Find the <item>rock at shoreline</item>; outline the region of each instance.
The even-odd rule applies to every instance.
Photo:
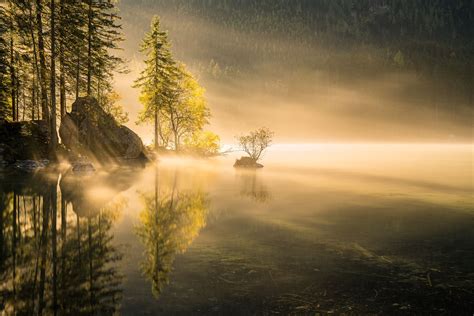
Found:
[[[234,164],[234,167],[239,168],[263,168],[263,165],[258,163],[257,162],[256,160],[250,157],[241,157],[241,158],[236,160]]]
[[[67,113],[63,118],[59,131],[62,143],[75,154],[84,155],[95,159],[101,162],[112,161],[117,161],[125,159],[147,159],[145,154],[146,150],[139,136],[127,127],[117,123],[113,117],[101,108],[96,99],[89,97],[78,98],[73,104],[71,113]]]
[[[21,160],[17,161],[13,164],[13,168],[19,171],[30,173],[32,173],[43,169],[46,168],[49,163],[49,161],[45,159],[37,161],[38,160]]]
[[[85,174],[94,173],[96,170],[93,165],[93,164],[89,162],[78,161],[72,163],[71,170],[74,174]]]

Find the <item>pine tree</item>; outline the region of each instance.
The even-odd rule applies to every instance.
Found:
[[[38,44],[39,64],[39,85],[40,85],[42,118],[49,123],[50,118],[49,111],[47,89],[47,79],[46,72],[47,74],[46,57],[43,30],[43,5],[42,0],[36,0],[36,27]]]
[[[113,54],[113,51],[118,49],[118,43],[122,41],[121,25],[118,23],[120,19],[117,10],[115,2],[111,1],[93,0],[87,0],[86,4],[87,8],[87,55],[85,64],[86,68],[86,91],[87,95],[97,97],[100,104],[100,98],[103,94],[112,90],[112,80],[114,71],[124,71],[123,66],[123,60]]]
[[[159,114],[166,104],[171,102],[172,93],[177,87],[175,77],[177,73],[177,66],[171,54],[167,32],[161,30],[159,17],[155,16],[152,21],[150,31],[146,34],[139,50],[146,55],[145,61],[145,67],[138,78],[135,82],[135,86],[141,90],[140,99],[144,106],[144,109],[141,114],[140,119],[141,122],[154,120],[154,141],[155,149],[159,148],[159,123],[160,121]]]

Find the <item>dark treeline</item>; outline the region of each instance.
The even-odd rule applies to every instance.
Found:
[[[133,7],[145,10],[155,8],[173,12],[198,16],[210,22],[219,24],[230,29],[242,31],[242,35],[256,34],[268,39],[276,36],[291,39],[296,39],[299,44],[315,47],[315,45],[338,49],[353,49],[368,45],[381,50],[376,52],[393,61],[398,52],[403,53],[405,67],[412,66],[420,70],[426,67],[456,67],[464,69],[466,64],[470,62],[474,47],[472,39],[474,32],[474,5],[472,1],[422,0],[364,0],[360,1],[350,0],[266,0],[260,1],[222,0],[136,0],[133,4],[125,2],[125,7]],[[266,45],[264,40],[255,44],[255,50],[265,47],[268,53],[275,48]],[[229,34],[235,41],[239,41],[235,34]],[[133,19],[132,15],[126,19]]]
[[[111,104],[116,97],[112,89],[112,72],[123,70],[123,61],[113,53],[122,39],[120,21],[114,1],[86,0],[34,0],[16,0],[14,1],[5,1],[0,7],[0,119],[13,121],[42,119],[49,121],[52,145],[57,144],[56,123],[66,112],[71,101],[80,96],[94,96],[105,109],[114,110]]]

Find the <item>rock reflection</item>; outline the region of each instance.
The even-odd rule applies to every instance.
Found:
[[[0,311],[5,314],[32,315],[54,315],[58,314],[70,315],[113,314],[117,312],[121,299],[121,277],[117,270],[117,263],[121,256],[117,249],[112,245],[111,225],[121,204],[105,205],[93,213],[83,208],[89,204],[74,204],[74,215],[70,208],[74,200],[68,200],[64,185],[58,186],[59,174],[38,174],[32,177],[17,176],[9,179],[3,178],[0,190]]]
[[[237,173],[238,182],[241,184],[240,195],[249,198],[257,202],[263,203],[271,200],[271,195],[268,189],[263,182],[258,176],[259,170],[238,170]]]
[[[164,287],[169,281],[169,277],[176,255],[184,252],[198,235],[200,231],[206,224],[206,220],[209,208],[209,198],[200,191],[181,191],[178,186],[179,175],[176,170],[170,179],[160,177],[157,166],[155,172],[154,191],[142,194],[144,208],[140,214],[140,223],[137,228],[137,233],[145,247],[145,258],[142,264],[142,272],[151,282],[154,296],[158,298],[162,292]]]

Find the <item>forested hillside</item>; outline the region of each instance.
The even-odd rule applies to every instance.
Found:
[[[124,16],[128,23],[141,26],[143,19],[134,10],[157,13],[166,16],[173,16],[175,20],[169,19],[170,30],[177,29],[182,32],[202,31],[195,28],[193,17],[206,22],[224,32],[225,41],[201,42],[201,37],[187,38],[187,43],[178,43],[198,49],[195,55],[203,58],[210,49],[218,49],[213,53],[215,61],[224,67],[231,67],[241,69],[261,60],[276,59],[287,64],[302,64],[305,68],[307,60],[313,60],[311,67],[341,63],[339,68],[348,70],[346,64],[342,64],[340,59],[334,59],[334,54],[356,67],[361,64],[375,68],[381,64],[387,67],[402,67],[414,70],[425,75],[450,74],[454,76],[467,75],[467,67],[474,51],[473,36],[474,5],[472,1],[420,0],[363,1],[347,0],[260,0],[256,1],[230,0],[140,0],[136,1],[124,0],[122,4]],[[314,55],[303,60],[295,58],[294,47],[285,46],[286,41],[291,41],[306,53],[314,50]],[[252,62],[239,53],[239,49],[244,49],[248,53],[252,53]],[[180,41],[179,37],[175,35],[175,40]],[[255,41],[254,35],[260,41]]]
[[[378,0],[257,0],[122,0],[120,5],[126,37],[125,52],[135,52],[145,24],[154,13],[161,16],[164,27],[169,30],[174,53],[198,74],[208,88],[212,105],[218,103],[220,108],[228,108],[231,114],[215,112],[218,118],[228,119],[232,116],[245,114],[249,116],[260,115],[251,111],[256,105],[267,106],[266,113],[279,102],[286,104],[297,103],[306,111],[311,108],[323,111],[337,110],[341,107],[326,100],[334,96],[334,89],[345,94],[355,93],[371,99],[372,106],[344,106],[354,113],[387,121],[395,134],[382,129],[382,124],[377,125],[377,133],[368,130],[364,122],[347,122],[345,126],[357,126],[361,138],[376,136],[403,139],[402,133],[409,130],[422,138],[437,130],[436,138],[462,134],[466,136],[472,113],[472,82],[474,46],[473,1],[417,0]],[[292,111],[300,121],[309,115],[320,120],[309,125],[319,125],[318,133],[326,129],[328,137],[336,136],[343,129],[332,130],[340,122],[326,123],[324,119],[327,113],[297,115],[299,109],[294,105]],[[224,90],[230,87],[245,90],[244,97],[236,92],[231,95]],[[346,103],[361,101],[359,97],[347,97]],[[255,101],[252,96],[263,95],[264,100]],[[341,133],[341,137],[348,138],[348,133]],[[290,134],[295,129],[281,131]],[[398,118],[402,115],[406,118],[402,122]]]

